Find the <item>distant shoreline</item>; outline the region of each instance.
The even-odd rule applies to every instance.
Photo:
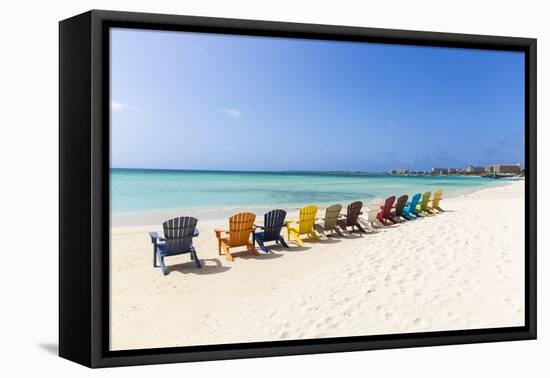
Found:
[[[426,173],[392,174],[385,172],[350,170],[310,170],[273,170],[269,171],[247,170],[221,170],[199,169],[162,168],[130,168],[110,167],[110,172],[136,172],[179,173],[177,172],[186,173],[225,174],[248,174],[299,175],[315,175],[338,176],[367,176],[372,177],[381,176],[385,177],[406,178],[412,177],[416,178],[429,177],[427,178],[446,177],[475,178],[480,178],[484,176],[476,174],[432,174],[427,171],[423,171]],[[514,176],[509,178],[522,178]],[[417,171],[422,172],[422,170]]]

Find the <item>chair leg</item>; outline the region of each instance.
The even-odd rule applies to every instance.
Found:
[[[290,248],[282,237],[277,241],[282,245],[282,246],[288,249],[289,248]]]
[[[356,224],[356,227],[359,229],[360,233],[367,233],[367,232],[360,224]]]
[[[317,224],[315,224],[314,227],[314,229],[318,234],[326,237],[327,236],[325,231],[326,231],[321,225]]]
[[[269,251],[265,246],[262,240],[258,239],[256,239],[256,241],[261,250],[266,253],[269,253]]]
[[[321,237],[317,234],[315,230],[312,230],[309,234],[310,237],[315,240],[321,240]]]
[[[229,249],[230,248],[225,245],[223,245],[223,248],[222,248],[227,260],[231,262],[235,261],[234,260],[234,259],[229,250]]]
[[[300,246],[304,246],[304,244],[302,240],[301,239],[299,234],[295,232],[292,232],[293,239],[294,239],[296,243]],[[289,239],[290,241],[290,238]]]
[[[198,267],[196,268],[201,268],[202,266],[196,253],[196,250],[193,248],[191,251],[191,259],[194,260],[195,264]]]
[[[153,267],[157,267],[158,266],[157,263],[157,252],[155,247],[154,246],[153,253]]]
[[[351,235],[349,231],[347,229],[346,223],[342,221],[339,221],[337,224],[340,229],[344,235],[348,236]]]
[[[254,244],[248,244],[247,247],[248,251],[253,254],[255,255],[259,255],[259,254],[256,249]]]
[[[164,257],[161,255],[158,256],[160,264],[164,276],[168,275],[168,271],[164,261]]]

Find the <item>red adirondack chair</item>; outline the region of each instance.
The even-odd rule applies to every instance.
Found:
[[[396,223],[393,219],[391,215],[391,211],[395,201],[396,197],[394,196],[390,196],[385,200],[385,204],[381,207],[381,211],[377,214],[377,218],[384,226],[388,226]]]

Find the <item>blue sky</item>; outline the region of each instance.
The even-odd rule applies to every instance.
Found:
[[[130,168],[205,169],[224,170],[347,170],[384,171],[394,168],[423,169],[504,163],[524,163],[524,53],[325,41],[120,29],[111,29],[111,166]]]

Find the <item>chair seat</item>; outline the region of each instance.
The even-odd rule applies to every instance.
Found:
[[[243,243],[231,243],[230,239],[228,238],[222,238],[220,239],[222,243],[230,247],[234,247],[245,246],[251,243],[252,242],[248,241]]]
[[[173,252],[168,251],[168,249],[164,241],[159,243],[158,242],[156,246],[157,248],[157,252],[159,255],[164,257],[169,256],[173,256],[188,253],[195,249],[192,245],[188,250],[185,251]]]
[[[256,232],[258,233],[254,233],[255,238],[264,241],[275,241],[280,239],[281,237],[280,235],[278,236],[266,238],[265,233],[266,232]]]
[[[265,239],[265,232],[256,232],[258,233],[254,233],[254,237],[257,239],[263,240],[264,241],[268,241],[266,240]]]
[[[348,221],[347,218],[345,219],[339,219],[337,222],[338,225],[342,226],[342,225],[346,227],[349,226],[351,226]]]

